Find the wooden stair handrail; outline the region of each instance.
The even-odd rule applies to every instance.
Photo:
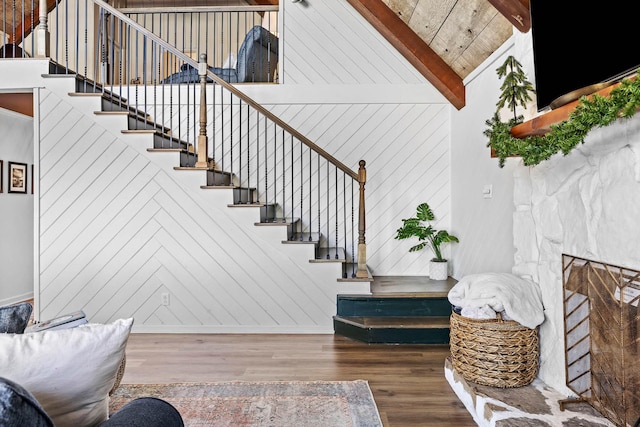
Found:
[[[238,97],[292,135],[304,144],[355,180],[358,181],[359,175],[341,162],[314,143],[305,136],[285,122],[237,88],[219,77],[209,70],[207,70],[207,76],[218,84],[222,86]],[[112,7],[101,0],[91,0],[96,4],[107,10],[114,16],[126,23],[149,39],[157,43],[163,48],[194,68],[198,70],[198,62],[185,54],[131,19],[120,11]]]
[[[360,160],[358,173],[356,173],[271,112],[231,84],[226,82],[208,69],[206,63],[206,55],[199,56],[200,61],[196,61],[137,23],[121,12],[101,0],[91,0],[96,4],[106,10],[119,19],[154,42],[186,63],[197,69],[200,77],[201,95],[200,113],[202,122],[198,138],[199,147],[198,154],[199,163],[196,167],[204,168],[208,167],[207,152],[206,120],[205,91],[207,77],[212,79],[215,83],[220,85],[244,101],[250,106],[279,126],[344,173],[360,184],[359,194],[358,253],[357,278],[367,278],[369,274],[366,265],[366,246],[365,197],[364,186],[366,182],[365,160]]]

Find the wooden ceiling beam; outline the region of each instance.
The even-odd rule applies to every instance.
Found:
[[[465,88],[460,76],[437,54],[403,21],[381,0],[347,0],[351,5],[393,45],[415,68],[446,97],[448,101],[458,109],[465,107]]]
[[[491,5],[495,7],[496,10],[509,20],[509,22],[521,32],[525,33],[529,31],[531,27],[530,10],[530,0],[488,0]]]

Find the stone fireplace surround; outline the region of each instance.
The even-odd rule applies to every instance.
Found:
[[[563,253],[633,269],[640,269],[640,115],[629,119],[620,119],[610,126],[593,130],[581,145],[566,155],[558,154],[536,166],[527,167],[520,164],[514,171],[514,200],[513,229],[515,250],[513,273],[533,280],[539,284],[545,309],[545,321],[540,327],[540,367],[538,376],[531,385],[517,389],[483,388],[466,382],[449,366],[445,365],[445,374],[450,384],[480,426],[528,426],[534,420],[542,425],[582,425],[607,426],[614,425],[600,414],[591,412],[589,408],[576,408],[576,412],[559,411],[557,404],[559,399],[576,397],[566,384],[564,333],[563,284]],[[546,416],[530,412],[520,404],[524,401],[530,401],[532,396],[544,396]]]
[[[512,273],[528,277],[540,284],[546,320],[540,327],[540,371],[538,377],[546,384],[571,397],[573,392],[566,386],[564,336],[562,253],[640,270],[640,116],[628,119],[620,119],[610,126],[592,131],[581,145],[565,156],[558,154],[536,166],[531,167],[519,166],[514,173],[514,235],[515,257]]]

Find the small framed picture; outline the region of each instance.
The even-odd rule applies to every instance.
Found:
[[[27,194],[27,164],[23,163],[12,162],[8,162],[8,177],[9,193],[20,193]]]

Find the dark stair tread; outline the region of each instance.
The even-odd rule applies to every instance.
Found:
[[[157,123],[152,120],[150,115],[139,109],[129,104],[126,99],[107,90],[103,91],[101,85],[94,86],[91,81],[86,81],[78,80],[77,82],[85,85],[90,91],[77,91],[68,94],[74,96],[80,97],[87,96],[98,96],[111,105],[113,109],[109,107],[105,108],[104,101],[102,110],[94,112],[100,114],[107,115],[111,114],[116,115],[123,114],[127,114],[130,119],[150,127],[152,129],[157,129],[165,133],[169,133],[170,129]],[[76,85],[76,90],[82,89]]]
[[[253,202],[255,203],[244,203],[232,204],[228,204],[227,207],[234,208],[253,207],[261,207],[266,206],[266,204],[258,202]],[[238,187],[234,187],[232,188],[236,188]]]
[[[106,112],[128,112],[132,118],[142,121],[148,121],[152,120],[149,114],[135,106],[130,105],[127,100],[127,99],[115,94],[108,92],[92,92],[90,91],[86,92],[76,86],[76,92],[69,95],[74,96],[101,96],[101,111]]]
[[[201,167],[189,166],[176,166],[172,169],[177,170],[188,170],[207,171],[212,170],[214,166]],[[177,152],[183,151],[179,149],[148,149],[148,151],[154,152],[152,151],[167,152],[173,150]],[[239,188],[237,187],[230,187],[233,188]]]
[[[180,148],[185,150],[190,153],[195,153],[195,146],[191,143],[172,136],[170,132],[159,132],[153,129],[154,137],[153,147],[158,149],[167,148]],[[129,132],[138,132],[144,130],[132,130]]]
[[[122,108],[119,110],[105,110],[112,112],[129,112],[129,113],[142,118],[150,116],[141,110],[129,105],[126,99],[110,92],[92,91],[87,92],[83,91],[77,91],[67,94],[72,97],[99,97],[103,100],[111,104],[112,106]]]
[[[203,185],[199,187],[202,189],[233,189],[238,188],[238,187],[231,185]],[[185,169],[194,169],[192,168],[182,168]]]
[[[387,329],[391,328],[398,329],[450,329],[450,318],[447,316],[422,316],[408,317],[400,316],[360,317],[334,316],[334,320],[340,321],[363,328],[374,329]]]
[[[110,110],[106,111],[101,110],[99,111],[95,111],[95,114],[108,115],[124,115],[136,117],[140,117],[127,111],[114,110]]]
[[[318,248],[315,259],[309,261],[313,263],[334,262],[346,262],[346,254],[344,248],[339,248],[331,247],[329,248]]]
[[[272,220],[263,222],[258,222],[253,225],[260,226],[282,226],[287,225],[287,226],[295,224],[300,220],[297,218],[285,218],[283,222],[283,218],[277,218]]]
[[[192,155],[196,155],[194,145],[171,136],[170,133],[166,133],[160,132],[156,129],[128,129],[120,131],[125,134],[153,134],[154,138],[152,149],[161,150],[178,149],[184,151],[185,154]]]
[[[288,240],[283,240],[282,243],[287,244],[318,244],[320,240],[320,233],[302,233],[296,232],[291,235]]]
[[[346,261],[343,265],[343,277],[336,279],[340,282],[373,282],[374,278],[371,272],[368,267],[366,268],[367,272],[367,277],[360,278],[355,276],[358,268],[357,263],[346,263]]]
[[[120,110],[101,110],[99,111],[95,111],[94,114],[99,115],[111,115],[115,116],[122,115],[126,115],[133,123],[128,123],[128,127],[134,127],[128,130],[150,130],[165,134],[170,134],[170,129],[159,124],[150,119],[150,116],[142,116],[138,114],[128,111]],[[140,126],[149,126],[145,128]],[[140,127],[137,126],[139,123]]]

